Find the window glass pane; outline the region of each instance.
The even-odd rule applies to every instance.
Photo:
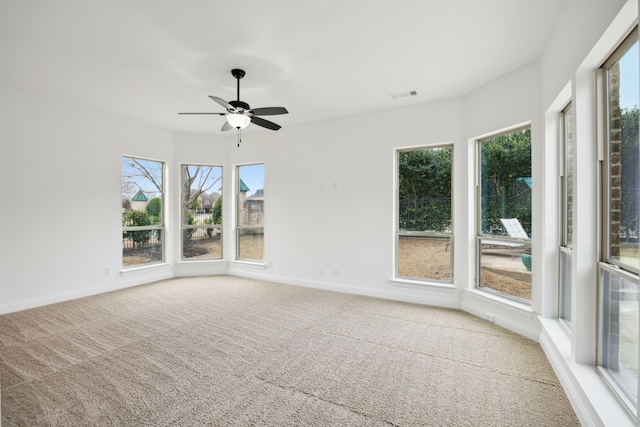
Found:
[[[572,254],[564,251],[560,251],[560,278],[561,282],[560,301],[560,310],[559,317],[570,324],[571,322],[571,299],[572,277]]]
[[[479,158],[480,178],[478,191],[479,207],[479,244],[478,248],[479,260],[479,274],[478,287],[489,288],[530,302],[531,296],[531,202],[532,190],[531,167],[531,130],[527,128],[479,141]]]
[[[573,242],[573,226],[572,222],[573,208],[573,154],[572,150],[573,142],[572,126],[573,118],[573,108],[571,104],[564,112],[564,159],[565,163],[564,168],[565,172],[564,179],[563,199],[564,207],[563,215],[564,225],[564,235],[563,244],[567,247],[571,247]]]
[[[451,223],[452,147],[435,147],[429,148],[398,152],[398,186],[397,263],[397,276],[402,277],[452,282],[452,228]]]
[[[614,381],[632,403],[637,406],[638,371],[639,317],[639,285],[613,273],[603,269],[601,277],[603,292],[601,305],[603,326],[603,344],[601,365],[609,374]]]
[[[561,180],[562,187],[561,190],[562,203],[561,210],[561,225],[562,229],[561,236],[561,245],[563,248],[560,252],[559,310],[559,317],[565,320],[570,326],[571,322],[571,297],[572,277],[571,266],[572,256],[570,252],[573,241],[573,225],[572,221],[573,209],[573,138],[572,130],[573,114],[572,103],[563,112],[563,135],[561,147],[564,164],[562,165],[563,173]]]
[[[609,186],[610,190],[609,213],[609,254],[610,260],[636,269],[640,267],[638,218],[640,209],[640,190],[639,185],[640,177],[638,135],[638,109],[640,95],[638,89],[639,72],[638,63],[638,42],[636,41],[608,70],[609,104]]]
[[[123,233],[122,237],[123,263],[125,267],[161,262],[164,260],[163,251],[163,173],[164,167],[162,162],[129,157],[122,157],[122,219]]]
[[[237,259],[246,260],[260,261],[264,260],[264,203],[265,199],[264,186],[264,165],[262,164],[240,166],[237,168],[238,176],[237,201],[237,243]]]
[[[519,242],[488,238],[479,239],[480,287],[502,293],[525,301],[531,301],[531,266],[530,241]]]
[[[504,218],[516,218],[524,229],[527,235],[531,236],[531,137],[530,128],[480,141],[480,194],[481,214],[480,233],[486,235],[493,235],[510,236],[500,220]]]
[[[218,166],[196,165],[181,165],[181,204],[182,242],[182,256],[184,260],[222,259],[222,167]]]

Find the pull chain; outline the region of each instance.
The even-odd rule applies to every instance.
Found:
[[[242,129],[238,128],[238,141],[237,145],[238,149],[240,146],[241,141],[242,143],[241,136],[241,130]]]

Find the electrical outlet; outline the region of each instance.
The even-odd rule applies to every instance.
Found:
[[[105,276],[110,276],[111,274],[111,268],[107,267],[106,269],[105,267]]]
[[[339,267],[334,267],[334,275],[337,276],[340,274],[340,270]]]
[[[318,268],[318,273],[320,274],[324,273],[324,267],[325,266],[321,265]]]

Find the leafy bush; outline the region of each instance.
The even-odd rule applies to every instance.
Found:
[[[150,217],[147,211],[133,210],[126,213],[123,217],[123,225],[128,227],[137,226],[146,226],[150,225]],[[138,230],[134,231],[123,231],[123,238],[128,238],[133,241],[134,247],[138,247],[147,244],[151,238],[152,232],[151,230]]]
[[[501,135],[482,141],[480,152],[481,173],[482,179],[480,183],[482,198],[480,207],[482,212],[481,232],[488,234],[507,235],[500,221],[500,218],[517,218],[527,233],[531,235],[531,226],[532,194],[530,185],[531,169],[531,129],[525,129],[507,134]]]
[[[188,210],[187,220],[187,224],[190,225],[194,225],[195,223],[195,218],[192,212]],[[185,231],[185,236],[186,240],[191,240],[193,234],[195,230],[194,228],[187,228]]]
[[[405,199],[399,201],[399,225],[401,230],[412,231],[423,231],[442,232],[449,230],[451,222],[451,204],[450,199],[428,199]]]
[[[452,216],[451,207],[451,193],[452,151],[450,147],[441,147],[406,151],[399,153],[398,162],[399,196],[399,226],[400,230],[442,232],[450,229]]]
[[[162,210],[162,201],[160,197],[154,197],[148,202],[146,210],[152,220],[151,224],[155,224],[160,222]]]
[[[222,224],[222,196],[220,196],[215,202],[212,208],[212,218],[213,224],[218,224],[218,225]]]

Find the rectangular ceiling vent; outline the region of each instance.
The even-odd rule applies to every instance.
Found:
[[[395,100],[418,95],[417,94],[417,90],[409,90],[411,91],[407,91],[388,95],[391,99]]]

